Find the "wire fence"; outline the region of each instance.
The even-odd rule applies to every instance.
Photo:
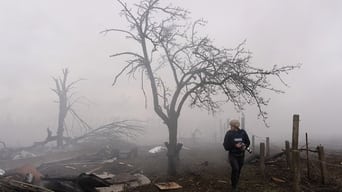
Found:
[[[319,162],[317,163],[322,163],[329,166],[338,168],[342,168],[342,165],[341,164],[337,164],[329,163],[326,161],[322,161],[318,159],[310,159],[310,161]]]
[[[338,168],[342,168],[342,151],[337,151],[332,150],[330,151],[326,151],[324,152],[327,157],[333,156],[341,154],[341,160],[340,164],[327,162],[327,160],[323,161],[314,158],[310,158],[309,162],[310,161],[318,163],[322,163],[328,166]],[[321,146],[321,144],[310,143],[309,141],[308,145],[308,149],[306,148],[306,144],[301,144],[299,147],[299,151],[304,152],[307,150],[312,153],[318,153],[317,146]],[[256,147],[258,147],[258,143],[264,142],[270,137],[257,135],[251,132],[250,133],[254,139],[255,148]],[[272,144],[271,140],[269,140],[270,142],[270,148],[276,148],[280,146],[278,145]],[[285,145],[283,150],[282,148],[281,150],[285,151]]]

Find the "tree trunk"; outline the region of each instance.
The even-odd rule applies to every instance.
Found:
[[[177,143],[177,131],[178,125],[177,127],[178,121],[178,119],[174,118],[170,118],[170,120],[167,124],[169,132],[169,140],[168,144],[167,141],[165,144],[168,150],[167,154],[168,158],[168,175],[173,176],[175,176],[177,173],[177,166],[179,159],[179,154],[183,144]]]
[[[64,126],[64,121],[66,116],[67,110],[67,106],[66,95],[65,97],[61,96],[60,98],[59,105],[58,125],[57,134],[57,146],[58,148],[62,148],[63,144],[63,140]]]

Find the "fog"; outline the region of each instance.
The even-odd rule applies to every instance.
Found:
[[[113,88],[112,84],[114,77],[120,70],[123,65],[123,60],[108,57],[115,52],[137,49],[134,45],[117,33],[99,34],[104,30],[110,28],[123,28],[127,26],[124,19],[119,16],[120,7],[117,2],[112,0],[93,1],[87,0],[61,1],[39,0],[1,0],[0,5],[0,123],[0,139],[10,145],[27,145],[45,139],[47,126],[55,132],[57,128],[58,105],[54,102],[58,97],[50,90],[55,86],[51,77],[61,76],[61,69],[67,67],[70,71],[70,80],[85,79],[77,84],[75,91],[77,96],[84,96],[74,109],[93,127],[113,120],[136,119],[147,121],[145,135],[136,139],[138,143],[166,141],[167,137],[167,128],[153,111],[152,100],[148,97],[146,109],[139,81],[122,76]],[[272,80],[275,86],[285,91],[283,95],[264,91],[265,98],[271,98],[270,104],[264,109],[269,113],[267,121],[270,127],[266,128],[262,120],[257,118],[257,110],[255,106],[246,107],[245,114],[247,131],[260,136],[270,136],[271,140],[282,141],[290,138],[292,126],[292,114],[300,114],[300,135],[308,132],[310,137],[319,142],[323,142],[342,137],[341,123],[342,73],[342,2],[338,0],[324,1],[313,0],[267,1],[224,1],[220,0],[202,1],[189,0],[185,1],[175,0],[171,3],[188,9],[193,19],[203,18],[209,22],[203,32],[212,37],[219,46],[232,48],[247,39],[246,47],[254,54],[250,64],[260,67],[267,68],[273,65],[294,65],[301,63],[302,67],[283,77],[288,86],[283,85],[276,79]],[[242,114],[235,111],[230,103],[222,106],[222,111],[213,115],[205,111],[184,106],[179,123],[179,137],[190,137],[193,130],[197,128],[201,130],[201,136],[211,140],[221,138],[218,131],[227,118],[240,118]],[[70,125],[74,130],[78,129],[76,125]],[[138,2],[131,0],[127,3]]]

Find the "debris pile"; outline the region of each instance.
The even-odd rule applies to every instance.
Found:
[[[34,191],[49,192],[53,191],[58,192],[96,192],[94,191],[105,192],[109,191],[116,192],[123,191],[127,189],[149,184],[152,182],[138,170],[134,165],[133,161],[138,155],[138,149],[135,147],[120,150],[110,145],[106,145],[95,153],[91,154],[84,154],[73,158],[52,162],[46,162],[37,167],[32,164],[27,164],[11,169],[6,170],[0,169],[0,190],[7,192],[22,191],[29,192]],[[36,155],[27,151],[19,151],[13,156],[11,153],[12,161],[35,159]]]

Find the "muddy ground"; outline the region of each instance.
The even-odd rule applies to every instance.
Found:
[[[192,148],[182,151],[180,164],[177,177],[172,178],[165,176],[166,166],[166,154],[160,154],[154,157],[150,155],[145,156],[141,156],[136,165],[143,168],[145,174],[154,182],[171,181],[175,181],[184,188],[174,191],[197,191],[199,192],[230,191],[230,167],[227,161],[227,154],[222,148],[222,144],[208,144],[201,147]],[[244,165],[241,176],[239,190],[246,192],[292,192],[292,175],[290,170],[287,166],[285,156],[270,161],[266,164],[265,177],[261,174],[258,161]],[[337,151],[330,151],[327,155],[327,161],[339,167],[328,166],[329,181],[327,185],[321,185],[319,174],[319,165],[316,161],[310,164],[311,171],[310,180],[307,177],[306,162],[304,158],[306,153],[301,153],[302,159],[302,178],[301,187],[302,191],[328,192],[338,191],[342,192],[342,153]],[[152,183],[151,185],[131,190],[137,192],[150,192],[159,191]],[[316,155],[312,154],[310,159],[314,160],[317,159]],[[274,151],[275,154],[281,151]],[[277,180],[282,179],[284,182]]]
[[[116,175],[127,173],[127,174],[140,173],[148,177],[152,183],[148,185],[125,190],[132,192],[155,192],[160,191],[154,184],[159,182],[174,181],[183,187],[172,192],[209,192],[230,191],[230,167],[227,161],[227,154],[223,149],[222,144],[204,143],[195,145],[185,144],[185,148],[181,150],[180,161],[178,167],[178,175],[175,177],[170,177],[166,175],[167,167],[167,160],[166,151],[154,154],[149,153],[148,150],[156,146],[136,146],[129,144],[103,144],[95,146],[88,146],[80,148],[76,151],[60,152],[60,156],[52,153],[45,156],[29,160],[21,160],[21,164],[30,163],[36,166],[39,171],[45,176],[51,178],[76,177],[81,173],[89,172],[99,174],[106,172]],[[261,173],[258,160],[247,164],[243,167],[239,187],[240,191],[249,192],[292,192],[292,175],[284,156],[267,161],[264,177]],[[301,153],[302,160],[301,177],[301,189],[305,192],[342,192],[342,150],[326,150],[329,177],[328,184],[322,186],[321,181],[319,165],[317,161],[317,154],[311,154],[310,172],[311,171],[310,179],[308,180],[305,157],[305,153]],[[137,147],[137,156],[125,157],[125,152],[129,151]],[[113,154],[117,153],[117,149],[121,149],[120,157],[113,159]],[[273,148],[273,154],[280,152],[282,148]],[[19,166],[17,162],[11,161],[8,165]],[[99,163],[107,160],[112,160],[105,163]],[[5,165],[3,161],[1,165]]]

